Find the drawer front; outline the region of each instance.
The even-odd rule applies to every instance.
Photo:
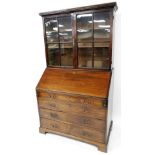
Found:
[[[73,103],[68,101],[68,102],[57,101],[47,98],[38,98],[39,107],[42,108],[43,108],[59,111],[67,112],[72,113],[76,113],[81,115],[81,114],[89,117],[94,118],[105,120],[106,120],[107,112],[107,108],[99,107],[85,103],[81,104],[83,103]]]
[[[75,124],[82,126],[84,126],[96,129],[100,131],[105,131],[105,122],[104,120],[94,119],[83,115],[79,115],[81,116],[75,114],[69,113],[61,112],[45,109],[41,109],[39,110],[40,112],[40,117],[49,119],[63,121],[63,122],[67,122]]]
[[[41,119],[41,128],[49,129],[53,131],[61,132],[62,133],[67,134],[78,137],[94,141],[104,143],[105,141],[105,134],[101,132],[93,130],[91,130],[88,128],[78,127],[78,126],[67,123],[66,123],[59,121],[50,120],[42,118]]]
[[[53,100],[57,102],[61,102],[65,103],[65,102],[69,103],[67,102],[72,103],[79,103],[84,104],[95,105],[97,107],[102,107],[100,108],[106,107],[107,103],[106,105],[107,101],[106,100],[96,99],[87,97],[77,96],[72,96],[67,94],[67,95],[50,92],[42,91],[37,91],[37,96],[40,98],[45,98]]]

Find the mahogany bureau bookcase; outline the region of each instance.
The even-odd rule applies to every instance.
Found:
[[[41,13],[40,14],[43,20],[44,36],[46,59],[47,67],[36,87],[36,91],[40,121],[40,133],[52,133],[64,136],[92,144],[97,146],[99,150],[106,152],[109,137],[112,126],[111,112],[112,106],[112,63],[112,48],[113,24],[114,14],[117,9],[117,5],[115,2],[109,3],[75,8],[63,10]]]

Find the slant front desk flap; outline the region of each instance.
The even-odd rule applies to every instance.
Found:
[[[56,69],[46,68],[37,86],[37,89],[40,89],[52,91],[63,93],[63,92],[67,93],[84,95],[89,96],[99,97],[104,98],[108,98],[109,87],[110,87],[111,72],[107,71],[100,72],[98,71],[88,71],[78,70],[60,69]]]

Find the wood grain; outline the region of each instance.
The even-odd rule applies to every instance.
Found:
[[[105,121],[93,118],[83,115],[70,113],[60,112],[52,110],[44,109],[40,109],[40,117],[49,119],[53,120],[57,120],[60,121],[67,122],[81,126],[83,126],[97,130],[103,132],[105,132],[105,123],[106,125]]]
[[[70,103],[69,101],[68,103],[62,102],[56,102],[52,100],[43,98],[39,98],[38,100],[39,108],[49,109],[59,111],[65,112],[78,114],[87,116],[93,118],[101,119],[102,120],[106,120],[107,114],[107,108],[99,107],[93,105],[85,104]]]
[[[37,96],[39,99],[43,99],[47,100],[46,99],[53,102],[59,102],[68,103],[72,103],[85,104],[94,105],[98,107],[106,107],[107,101],[106,99],[102,99],[98,98],[90,97],[78,95],[74,95],[63,93],[59,93],[47,90],[40,90],[38,91],[37,92]]]
[[[54,131],[50,129],[45,128],[41,128],[41,126],[39,129],[40,133],[44,134],[49,133],[51,133],[59,135],[70,138],[81,141],[82,142],[88,143],[94,145],[98,147],[98,151],[99,150],[103,152],[107,152],[107,145],[106,144],[94,141],[79,137],[68,134],[63,133],[58,131]]]
[[[40,81],[37,86],[37,89],[50,90],[56,91],[58,92],[62,92],[74,94],[78,94],[92,96],[103,98],[108,98],[109,85],[110,85],[111,72],[107,71],[100,72],[98,71],[87,71],[72,69],[74,70],[66,69],[58,69],[46,68],[42,77]]]
[[[41,128],[49,129],[55,131],[61,132],[63,133],[72,135],[78,137],[88,139],[88,140],[92,140],[98,142],[105,143],[105,132],[104,134],[98,131],[89,129],[90,128],[83,127],[75,125],[68,123],[66,123],[59,121],[52,120],[41,118]]]

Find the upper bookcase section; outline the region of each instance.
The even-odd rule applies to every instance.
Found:
[[[115,2],[109,3],[97,5],[81,7],[50,12],[40,13],[43,19],[44,36],[46,57],[47,66],[54,68],[64,68],[85,69],[93,69],[110,70],[112,62],[112,47],[113,25],[113,17],[114,19],[113,13],[117,10],[117,6]]]

